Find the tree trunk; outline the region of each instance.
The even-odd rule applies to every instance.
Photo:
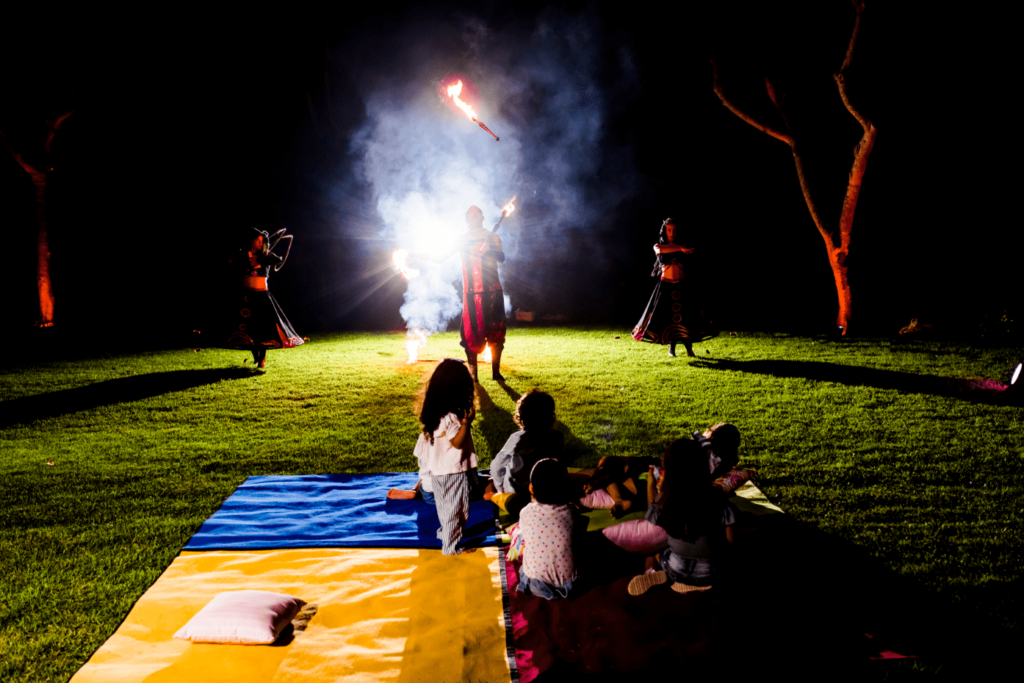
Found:
[[[802,193],[813,221],[826,245],[829,262],[837,288],[838,310],[836,325],[843,335],[847,334],[852,316],[852,297],[848,276],[847,258],[849,253],[855,212],[869,157],[877,138],[878,128],[851,103],[846,85],[845,72],[851,65],[864,7],[864,0],[851,0],[857,14],[847,51],[841,69],[833,76],[844,106],[863,128],[863,135],[853,151],[854,158],[838,223],[834,229],[827,226],[813,198],[796,139],[792,134],[787,116],[770,80],[765,79],[768,96],[780,114],[788,132],[781,131],[756,119],[727,98],[720,84],[716,59],[712,57],[713,77],[713,90],[724,106],[742,120],[761,131],[789,145],[792,151]]]
[[[37,232],[37,284],[39,299],[40,318],[38,322],[38,327],[51,327],[54,323],[54,299],[50,269],[50,256],[47,222],[46,217],[46,187],[47,177],[45,173],[36,171],[30,175],[35,189]]]
[[[852,315],[852,296],[847,273],[847,267],[843,255],[837,250],[829,249],[829,261],[836,284],[839,308],[836,320],[836,326],[840,329],[842,334],[846,335]]]

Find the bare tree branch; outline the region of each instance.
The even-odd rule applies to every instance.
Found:
[[[52,142],[57,130],[59,130],[63,122],[74,113],[73,108],[60,116],[54,121],[47,121],[48,128],[48,132],[45,144],[45,148],[46,152],[50,152]]]
[[[842,67],[834,76],[842,102],[851,115],[860,123],[864,132],[860,140],[854,149],[854,160],[851,170],[839,222],[841,263],[845,263],[851,240],[853,220],[869,157],[875,143],[878,131],[874,124],[855,107],[850,100],[844,72],[851,65],[859,31],[864,5],[863,0],[852,0],[856,13],[856,19]]]
[[[712,56],[711,61],[713,69],[713,90],[724,106],[742,120],[759,130],[793,147],[794,141],[792,137],[756,120],[754,117],[741,110],[740,108],[727,98],[720,84],[716,59]]]
[[[22,167],[25,172],[34,177],[39,174],[39,171],[25,160],[22,156],[14,150],[7,140],[2,130],[0,130],[0,141],[10,154],[15,161]]]
[[[832,258],[831,252],[835,249],[835,240],[831,231],[827,229],[812,195],[805,171],[803,160],[798,152],[796,140],[793,136],[782,133],[758,121],[740,109],[726,97],[719,81],[718,70],[716,60],[713,56],[711,60],[713,68],[713,90],[725,107],[738,117],[759,130],[789,145],[792,151],[802,193],[816,227],[828,246]],[[769,83],[769,97],[774,94]]]

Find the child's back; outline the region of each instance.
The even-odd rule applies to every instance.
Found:
[[[518,591],[550,599],[567,597],[577,576],[572,544],[575,521],[572,508],[565,501],[569,489],[567,472],[564,465],[553,459],[545,459],[538,462],[533,469],[531,479],[534,500],[520,512],[519,528],[523,538],[523,558]]]

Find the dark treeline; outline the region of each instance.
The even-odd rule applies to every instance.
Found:
[[[723,108],[711,90],[710,54],[717,52],[725,89],[750,112],[781,126],[763,82],[770,76],[809,152],[809,163],[824,213],[836,220],[859,128],[842,106],[832,76],[843,58],[855,16],[849,1],[784,3],[720,2],[712,9],[668,15],[633,4],[516,5],[495,3],[374,6],[322,14],[192,17],[141,14],[123,31],[124,18],[71,11],[19,19],[2,46],[0,125],[11,146],[31,156],[45,137],[45,122],[66,106],[76,110],[54,138],[48,200],[57,324],[112,338],[179,335],[201,325],[227,256],[248,227],[287,228],[297,236],[291,260],[270,285],[299,331],[400,328],[403,282],[383,269],[393,244],[384,239],[372,189],[360,176],[356,134],[367,120],[365,94],[404,74],[437,71],[422,87],[432,89],[449,68],[487,73],[490,42],[579,16],[599,50],[591,75],[604,95],[597,168],[578,182],[590,206],[574,220],[551,221],[549,207],[527,201],[504,228],[523,247],[504,275],[513,306],[582,323],[610,323],[631,329],[651,290],[652,247],[662,217],[679,217],[702,254],[700,273],[715,319],[728,328],[826,331],[836,315],[835,290],[822,243],[804,205],[788,147],[743,123]],[[850,83],[857,100],[880,129],[855,221],[850,263],[856,323],[864,331],[894,332],[914,317],[972,335],[982,320],[1019,306],[1011,259],[1022,243],[1008,210],[1010,176],[1004,159],[1020,137],[1008,119],[1009,30],[1006,22],[975,9],[954,15],[869,2]],[[0,223],[4,228],[6,328],[27,331],[37,317],[33,189],[25,172],[0,148]],[[481,83],[481,97],[501,102],[500,115],[529,131],[530,121],[515,118],[537,104],[501,97]],[[479,41],[476,53],[458,41]],[[466,136],[487,136],[467,124]]]

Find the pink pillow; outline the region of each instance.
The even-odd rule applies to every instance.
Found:
[[[592,509],[610,509],[614,504],[613,500],[606,490],[602,489],[598,489],[582,497],[579,502],[582,506]]]
[[[713,481],[713,485],[720,489],[723,493],[728,494],[750,479],[757,471],[745,468],[734,468]]]
[[[668,545],[668,535],[664,529],[645,520],[630,520],[613,526],[602,529],[602,533],[613,543],[619,547],[629,552],[651,555]]]
[[[268,644],[273,643],[306,603],[289,595],[253,590],[225,592],[218,594],[172,637],[198,643]]]

